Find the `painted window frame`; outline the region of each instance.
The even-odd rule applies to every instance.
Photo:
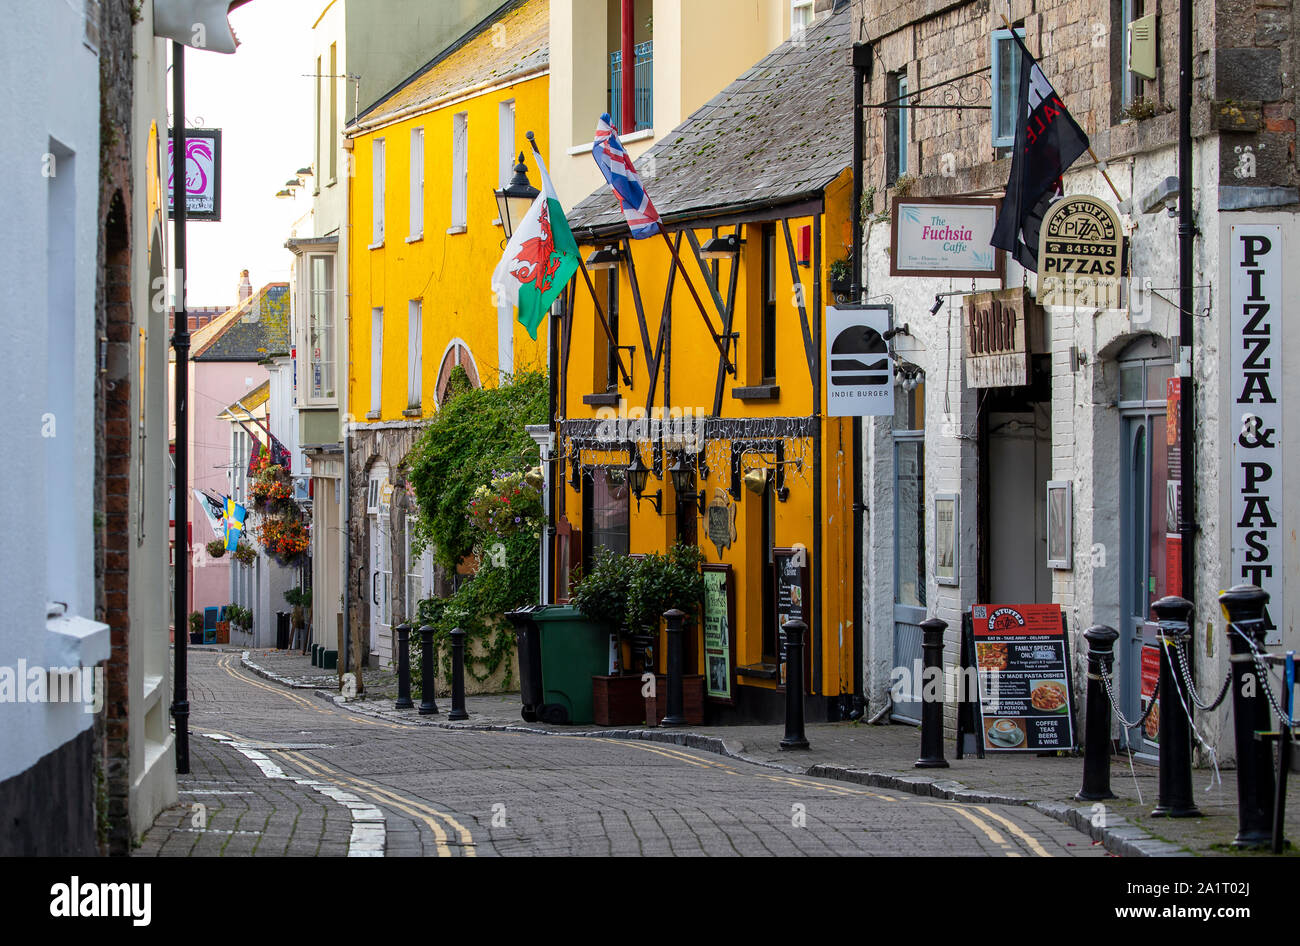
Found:
[[[1010,43],[1014,51],[1014,44],[1011,39],[1011,31],[1005,28],[999,28],[992,31],[990,41],[991,131],[992,147],[997,148],[1009,148],[1014,146],[1016,122],[1014,116],[1019,87],[1019,59],[1012,59],[1010,82],[1009,86],[1014,100],[1009,103],[1003,102],[998,81],[1002,62],[1000,47],[1003,43]],[[999,130],[1008,109],[1013,117],[1010,135],[999,135]],[[1023,41],[1026,35],[1024,27],[1015,27],[1015,34]]]
[[[383,307],[371,307],[371,351],[370,355],[371,383],[371,402],[370,413],[374,418],[380,415],[382,404],[383,334],[383,321],[384,311]]]
[[[384,138],[375,138],[372,143],[372,242],[369,248],[373,249],[384,246],[385,226],[385,210],[384,203],[386,194],[385,167],[385,155],[386,147]]]
[[[512,98],[498,103],[498,142],[499,164],[498,185],[501,190],[507,186],[512,176],[518,153],[515,148],[516,133],[516,100]]]
[[[411,128],[409,146],[410,178],[408,242],[422,239],[424,231],[424,200],[425,196],[424,155],[424,126]]]
[[[338,271],[336,253],[308,253],[304,255],[305,287],[307,317],[304,321],[306,366],[303,384],[305,391],[304,402],[311,407],[337,405],[338,306]],[[329,286],[322,289],[317,280],[316,261],[323,261],[327,266]],[[315,380],[318,363],[321,367],[321,382],[318,389]],[[316,341],[322,333],[324,338],[318,355]]]
[[[408,301],[408,387],[407,410],[419,410],[421,406],[423,361],[422,357],[423,343],[423,322],[422,299],[413,299]]]
[[[469,156],[468,133],[468,112],[460,112],[453,115],[452,138],[451,201],[451,211],[449,233],[464,233],[467,229],[468,182]]]

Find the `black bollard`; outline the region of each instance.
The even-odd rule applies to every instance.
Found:
[[[470,717],[465,708],[464,677],[464,660],[466,632],[458,627],[450,631],[452,660],[452,707],[447,719],[454,721],[465,720]]]
[[[810,749],[805,735],[804,718],[804,695],[803,691],[804,673],[803,656],[804,636],[808,625],[796,618],[783,625],[786,638],[786,703],[785,734],[779,745],[782,750]]]
[[[409,709],[414,706],[410,693],[410,675],[409,640],[411,625],[403,622],[396,627],[397,635],[398,659],[398,694],[395,704],[395,709]]]
[[[1083,785],[1075,799],[1087,801],[1116,798],[1110,787],[1110,754],[1111,704],[1101,675],[1111,673],[1114,659],[1113,646],[1119,635],[1115,629],[1104,625],[1094,625],[1086,630],[1083,635],[1089,645],[1085,744]]]
[[[1171,659],[1177,659],[1176,651],[1186,660],[1185,648],[1190,638],[1189,622],[1193,607],[1192,603],[1181,597],[1167,596],[1157,601],[1151,606],[1159,622],[1158,639],[1160,646],[1160,699],[1158,801],[1151,815],[1161,817],[1200,817],[1201,813],[1194,803],[1192,792],[1191,757],[1191,724],[1187,714],[1190,702],[1182,676],[1171,663]]]
[[[1258,650],[1263,648],[1266,634],[1264,611],[1269,599],[1269,594],[1256,585],[1236,585],[1220,595],[1219,600],[1227,620],[1242,633],[1227,628],[1232,676],[1233,714],[1237,767],[1239,829],[1233,843],[1237,847],[1262,847],[1271,843],[1275,777],[1271,750],[1256,740],[1255,732],[1271,730],[1271,716],[1262,680],[1252,654],[1251,641]],[[1247,688],[1253,690],[1253,695],[1246,695]]]
[[[667,627],[667,683],[666,714],[658,724],[665,727],[677,727],[686,725],[684,713],[683,670],[684,656],[684,623],[685,613],[677,609],[672,609],[664,613]],[[654,725],[654,721],[647,721],[650,725]]]
[[[947,628],[947,623],[935,617],[921,622],[923,659],[921,726],[921,757],[913,766],[919,768],[943,768],[950,767],[944,756],[943,741],[943,712],[944,708],[943,685],[943,636]],[[926,683],[937,678],[938,700],[926,698],[930,688]]]
[[[421,648],[421,669],[422,673],[421,686],[422,700],[418,711],[419,715],[431,715],[439,713],[434,696],[435,672],[434,646],[433,641],[434,628],[430,625],[426,625],[420,628]]]

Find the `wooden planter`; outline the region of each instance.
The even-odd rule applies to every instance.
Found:
[[[644,716],[645,702],[641,695],[641,677],[632,675],[616,676],[592,676],[594,721],[597,725],[608,726],[640,725]]]
[[[683,675],[683,714],[688,725],[702,725],[704,721],[704,675]],[[645,722],[647,726],[657,727],[667,711],[668,680],[666,676],[656,675],[656,696],[644,699]]]
[[[229,637],[230,621],[218,621],[216,624],[216,643],[225,644],[229,644]]]

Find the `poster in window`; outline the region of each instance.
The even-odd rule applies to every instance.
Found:
[[[706,566],[703,575],[705,589],[703,615],[703,645],[705,661],[705,678],[706,696],[714,701],[732,702],[732,655],[734,644],[731,628],[731,581],[730,566]]]

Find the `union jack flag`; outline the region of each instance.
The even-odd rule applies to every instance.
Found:
[[[612,125],[611,115],[601,114],[596,130],[592,151],[594,159],[612,188],[627,221],[633,238],[638,240],[661,232],[660,217],[653,205],[629,156]]]

